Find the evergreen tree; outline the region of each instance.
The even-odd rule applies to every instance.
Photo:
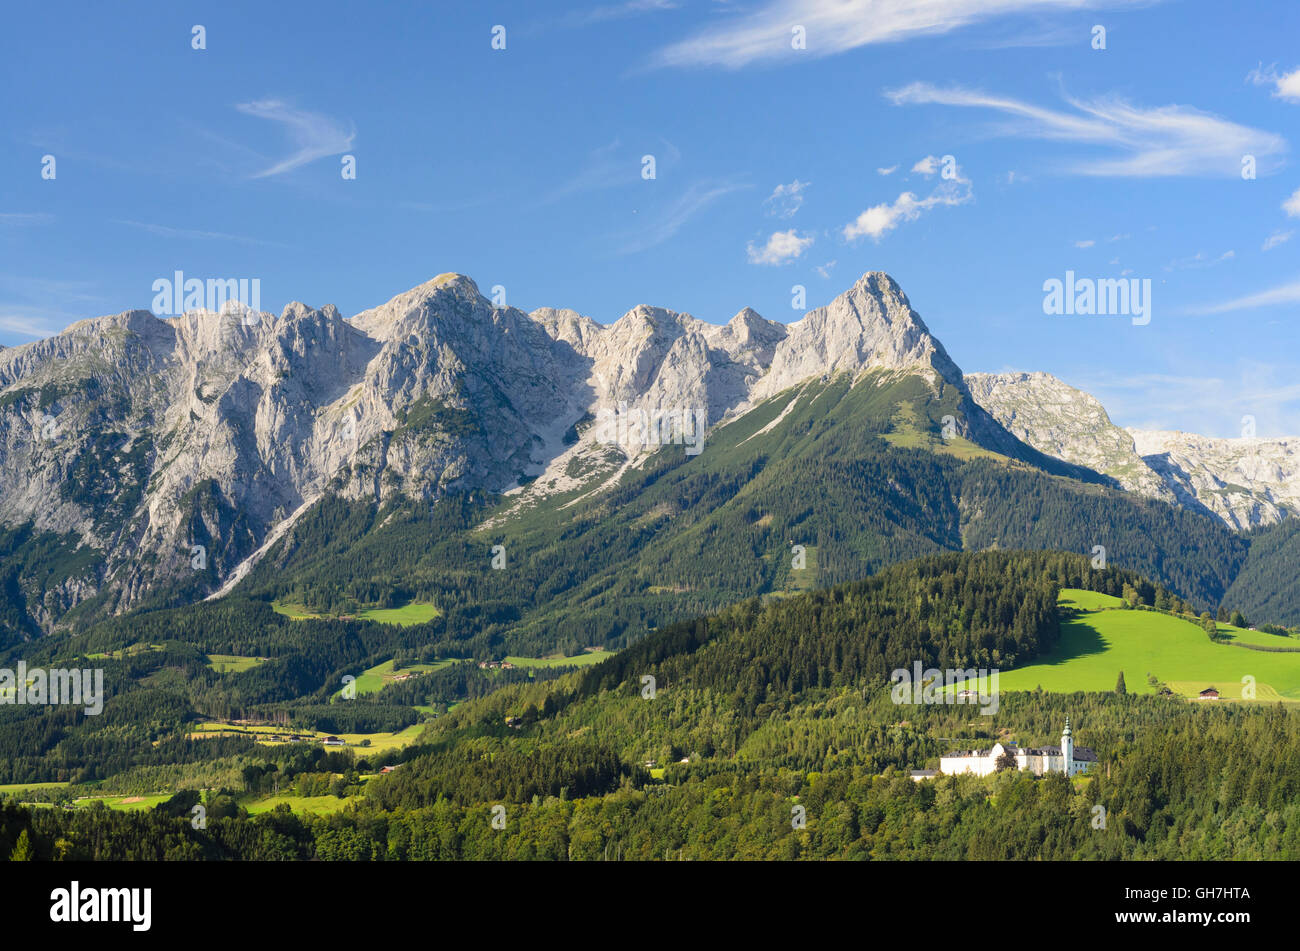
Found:
[[[1127,692],[1123,671],[1120,671],[1115,688],[1115,693],[1118,695],[1125,695]]]
[[[24,829],[19,836],[10,857],[10,861],[32,861],[35,857],[32,848],[29,835],[28,830]]]

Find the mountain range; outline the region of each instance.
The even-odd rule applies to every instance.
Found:
[[[1231,527],[1244,530],[1271,525],[1300,511],[1300,439],[1245,436],[1233,440],[1172,431],[1147,431],[1115,426],[1097,399],[1045,373],[968,374],[965,379],[976,400],[1008,430],[1044,453],[1088,467],[1113,478],[1126,490],[1215,515]]]
[[[789,324],[768,320],[746,307],[721,326],[670,310],[640,305],[607,326],[569,310],[497,307],[464,275],[443,274],[354,317],[293,302],[281,314],[195,311],[165,319],[140,310],[83,321],[51,338],[0,351],[0,573],[10,634],[25,636],[142,607],[191,603],[241,590],[282,586],[309,554],[302,542],[330,506],[369,507],[373,517],[362,534],[393,531],[395,507],[468,497],[487,507],[458,530],[463,543],[529,517],[577,526],[591,509],[634,491],[648,500],[659,473],[720,442],[725,459],[696,462],[705,472],[746,460],[734,494],[693,514],[702,518],[746,494],[758,510],[777,489],[758,478],[776,456],[847,462],[849,422],[881,437],[886,451],[993,464],[998,472],[1066,480],[1080,500],[1119,490],[1159,506],[1140,515],[1182,525],[1177,510],[1237,530],[1272,525],[1294,512],[1298,440],[1224,440],[1119,429],[1095,399],[1045,374],[963,374],[891,277],[870,271],[836,299]],[[896,493],[915,526],[896,513],[861,540],[859,525],[824,524],[822,580],[844,580],[893,560],[938,549],[1008,544],[1012,528],[981,538],[978,526],[993,506],[963,498],[955,483],[931,505],[893,469],[854,491]],[[1181,593],[1208,601],[1223,596],[1246,555],[1216,533],[1228,556],[1217,581]],[[1028,525],[1016,541],[1067,548],[1065,533],[1035,540]],[[830,538],[847,534],[855,539],[837,570]],[[742,597],[771,588],[770,575],[755,587],[734,579],[729,593]],[[655,503],[672,517],[690,504],[688,494]],[[810,446],[839,421],[837,441]],[[1165,557],[1152,552],[1133,566],[1146,570]],[[649,440],[645,423],[669,421]]]

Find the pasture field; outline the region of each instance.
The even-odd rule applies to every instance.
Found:
[[[253,668],[266,662],[269,658],[221,654],[207,654],[207,665],[219,673],[239,673]]]
[[[21,794],[29,791],[38,790],[65,788],[71,785],[67,782],[38,782],[34,783],[0,784],[0,795],[13,794]]]
[[[160,793],[162,794],[97,797],[85,797],[74,800],[74,807],[85,808],[96,802],[103,802],[108,808],[129,811],[150,809],[170,799],[175,793]]]
[[[274,611],[293,620],[325,619],[327,615],[314,613],[301,604],[276,600],[271,602],[271,606]]]
[[[193,731],[187,735],[191,738],[202,738],[206,736],[253,736],[258,743],[273,744],[285,742],[288,736],[293,735],[307,738],[299,742],[315,743],[327,736],[335,735],[347,745],[336,749],[350,748],[359,756],[401,748],[413,744],[425,727],[425,723],[417,723],[395,733],[350,734],[346,733],[332,734],[316,731],[271,725],[235,725],[212,722],[204,722],[196,725]],[[369,741],[368,745],[362,746],[363,741]]]
[[[358,676],[355,684],[357,696],[376,693],[389,684],[397,682],[397,678],[409,675],[417,675],[442,669],[460,661],[460,658],[449,658],[429,664],[412,664],[395,671],[393,667],[394,661],[390,659],[364,671]],[[334,693],[341,694],[343,687]]]
[[[89,659],[121,659],[141,653],[163,651],[163,645],[153,644],[133,644],[127,647],[113,651],[92,653],[85,656]]]
[[[377,608],[367,609],[354,616],[358,619],[375,621],[381,623],[403,626],[425,623],[440,615],[440,610],[430,603],[413,602],[398,608],[385,609]],[[271,607],[275,612],[294,620],[328,619],[333,616],[314,612],[299,603],[276,601],[272,602]]]
[[[367,610],[357,615],[361,619],[375,621],[381,623],[403,626],[426,623],[441,614],[435,605],[425,603],[413,602],[400,608]]]
[[[1113,691],[1120,671],[1124,673],[1127,692],[1149,694],[1157,691],[1146,679],[1150,673],[1180,696],[1193,697],[1206,688],[1215,687],[1224,699],[1241,699],[1244,677],[1254,677],[1257,702],[1300,701],[1300,653],[1252,650],[1229,643],[1212,643],[1198,623],[1152,611],[1112,609],[1119,599],[1075,589],[1062,589],[1059,601],[1083,612],[1062,624],[1060,641],[1054,649],[1025,667],[1000,672],[1000,690],[1028,691],[1040,686],[1047,692]],[[1220,630],[1241,642],[1287,645],[1290,639],[1220,625]]]
[[[341,811],[347,803],[356,797],[340,798],[330,795],[307,797],[283,794],[243,804],[249,813],[253,815],[270,811],[282,804],[287,804],[294,812],[326,815]]]
[[[547,668],[551,667],[572,666],[584,667],[593,665],[613,656],[613,652],[601,648],[587,651],[571,657],[566,657],[561,654],[552,655],[544,658],[534,658],[515,656],[507,656],[505,660],[520,668],[532,667]]]

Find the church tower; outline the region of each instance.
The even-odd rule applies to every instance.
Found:
[[[1068,715],[1065,721],[1065,725],[1061,740],[1061,750],[1063,761],[1065,775],[1068,777],[1073,774],[1073,741],[1070,728]]]

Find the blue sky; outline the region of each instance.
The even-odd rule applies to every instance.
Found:
[[[151,306],[153,281],[173,275],[260,279],[264,310],[296,300],[353,314],[447,270],[470,274],[484,291],[499,283],[515,307],[569,307],[607,323],[641,302],[722,323],[746,305],[775,320],[797,320],[790,288],[805,285],[809,307],[827,302],[868,269],[890,272],[963,370],[1045,370],[1096,394],[1120,424],[1237,436],[1242,415],[1256,416],[1259,435],[1300,434],[1300,5],[1287,0],[1248,2],[1036,0],[732,0],[595,0],[571,4],[527,2],[9,5],[0,46],[5,93],[0,109],[0,344],[19,345],[86,317]],[[1043,314],[1044,281],[1077,276],[1151,280],[1151,321]],[[342,178],[343,155],[355,156],[356,179]],[[193,50],[193,25],[204,26],[206,49]],[[1242,178],[1244,154],[1255,156],[1256,178]],[[55,178],[41,177],[45,155],[55,156]],[[643,156],[655,156],[655,177],[643,178]],[[505,27],[505,49],[492,48],[496,25]],[[1094,26],[1105,27],[1105,49],[1094,49]]]

